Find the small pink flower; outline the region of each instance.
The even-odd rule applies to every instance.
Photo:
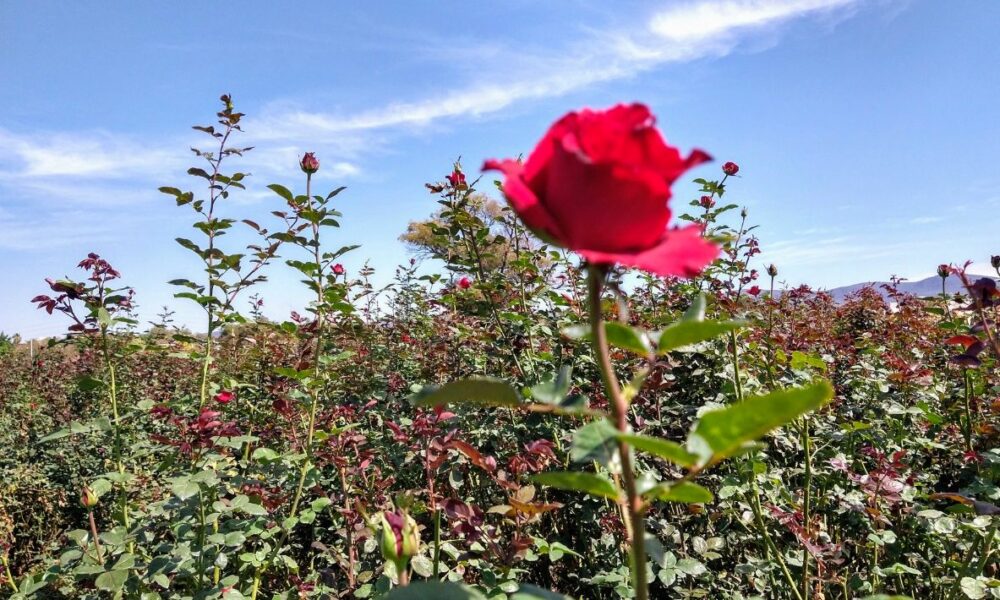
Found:
[[[458,287],[462,289],[469,289],[472,284],[471,280],[467,277],[463,276],[458,281]]]
[[[313,174],[318,171],[320,164],[318,160],[312,152],[306,152],[300,161],[300,166],[303,172],[309,174]]]
[[[332,272],[336,275],[342,275],[345,273],[345,269],[342,264],[338,263],[332,267]]]
[[[226,390],[222,390],[214,396],[214,400],[219,403],[224,405],[229,403],[235,398],[235,394],[231,391]]]
[[[730,161],[725,163],[722,167],[723,172],[728,176],[732,176],[738,173],[740,168],[736,163]]]

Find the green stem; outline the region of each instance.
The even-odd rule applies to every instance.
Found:
[[[811,534],[811,515],[812,455],[811,439],[809,430],[810,420],[806,416],[803,420],[802,435],[802,441],[804,449],[805,474],[803,508],[803,521],[807,540]],[[803,548],[802,597],[806,600],[810,599],[810,581],[809,552],[807,548]]]
[[[590,320],[593,348],[605,388],[608,393],[613,420],[619,432],[626,433],[630,430],[627,416],[628,404],[623,395],[610,361],[608,344],[602,316],[601,303],[601,294],[605,272],[602,267],[595,265],[587,265],[590,312]],[[626,492],[625,511],[628,516],[629,530],[629,541],[632,557],[632,572],[636,595],[636,600],[648,600],[649,596],[645,548],[645,524],[643,514],[642,500],[637,491],[629,447],[625,442],[619,441],[618,446],[622,470],[622,482]]]
[[[729,336],[730,338],[732,362],[734,371],[734,379],[736,396],[738,401],[742,401],[744,397],[742,387],[739,362],[738,341],[735,331],[730,331]]]
[[[19,593],[19,589],[14,578],[9,565],[7,554],[3,553],[0,557],[2,561],[5,571],[6,578],[9,585],[15,593]]]
[[[971,373],[971,369],[965,369],[964,374],[964,394],[965,430],[965,435],[966,449],[971,452],[973,449],[972,438],[973,430],[971,406],[972,388]]]
[[[112,410],[114,433],[114,444],[113,451],[116,468],[121,480],[117,484],[119,488],[119,508],[121,515],[121,521],[127,535],[130,529],[130,519],[128,503],[128,489],[124,481],[125,469],[122,453],[123,449],[118,401],[116,370],[109,346],[107,326],[103,324],[100,329],[102,354],[108,374],[108,392]],[[134,542],[129,541],[129,552],[134,554]]]
[[[955,578],[949,597],[953,599],[961,598],[961,582],[962,578],[968,575],[971,563],[984,538],[977,537],[970,545],[962,562],[962,564]],[[992,534],[989,539],[992,541]],[[995,527],[992,529],[995,531]]]
[[[433,576],[436,580],[439,576],[439,571],[441,547],[440,535],[441,531],[441,517],[440,510],[435,510],[434,515],[434,540],[435,546],[433,560]]]
[[[94,515],[92,510],[88,512],[88,518],[92,536],[93,536],[96,554],[99,564],[104,565],[103,552],[99,540],[98,532]],[[6,556],[5,561],[6,563]]]
[[[325,313],[325,292],[323,284],[324,277],[318,224],[312,223],[313,237],[310,244],[313,251],[313,259],[316,266],[315,285],[317,300],[315,315],[317,325],[315,337],[313,379],[310,392],[311,398],[307,436],[305,443],[305,458],[300,469],[299,476],[289,515],[292,525],[284,529],[281,536],[268,557],[255,572],[251,600],[255,600],[259,589],[261,578],[289,538],[304,490],[305,481],[312,465],[316,418],[320,396],[320,390],[322,370],[321,355],[323,344]],[[311,210],[313,200],[311,194],[311,174],[307,173],[306,195]]]
[[[764,521],[755,476],[751,473],[751,480],[753,497],[749,498],[749,503],[753,512],[758,529],[765,542],[766,548],[769,548],[771,553],[775,558],[781,570],[789,589],[794,595],[797,600],[803,600],[795,581],[780,551],[768,532],[766,525]]]

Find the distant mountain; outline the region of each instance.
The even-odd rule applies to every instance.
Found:
[[[941,277],[933,276],[919,281],[902,281],[897,288],[902,292],[911,294],[920,297],[934,296],[941,293]],[[886,292],[881,286],[889,282],[865,282],[831,289],[827,290],[837,302],[843,301],[847,296],[864,288],[871,286],[884,297],[888,297]],[[946,289],[949,294],[965,291],[960,279],[956,276],[949,276],[946,282]],[[970,280],[974,281],[982,276],[970,275]]]

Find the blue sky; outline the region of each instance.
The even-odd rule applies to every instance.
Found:
[[[193,186],[184,172],[193,162],[186,149],[203,141],[189,126],[212,121],[219,94],[229,92],[247,117],[239,144],[257,146],[238,167],[253,173],[248,192],[232,201],[230,214],[262,219],[281,203],[264,188],[269,183],[302,184],[295,157],[311,149],[323,161],[319,187],[349,186],[340,198],[344,224],[332,244],[363,244],[344,263],[353,270],[369,259],[384,282],[408,255],[397,238],[410,220],[426,217],[436,206],[422,183],[440,179],[460,154],[471,172],[485,159],[528,152],[554,118],[573,108],[639,100],[651,105],[668,140],[684,149],[703,147],[718,159],[690,176],[714,176],[722,161],[738,161],[742,176],[729,187],[732,200],[748,206],[762,242],[762,261],[777,263],[783,281],[828,287],[891,276],[924,277],[940,262],[984,261],[1000,250],[995,238],[1000,178],[1000,80],[991,70],[1000,60],[1000,46],[994,43],[1000,3],[963,0],[684,0],[648,2],[581,0],[543,3],[515,0],[501,3],[336,2],[88,3],[0,2],[0,164],[0,245],[5,273],[0,299],[0,330],[38,336],[60,332],[65,325],[29,304],[47,276],[75,275],[75,263],[91,250],[111,260],[137,290],[144,320],[169,303],[183,322],[195,316],[171,297],[170,279],[194,275],[197,265],[172,239],[190,235],[190,215],[155,190],[161,185]],[[263,293],[270,316],[283,317],[306,301],[290,276],[277,271]],[[692,183],[675,186],[678,202],[695,197]]]

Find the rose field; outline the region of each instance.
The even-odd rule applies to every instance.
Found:
[[[319,184],[325,158],[312,151],[279,168],[287,175],[277,183],[253,182],[267,193],[268,221],[246,219],[238,200],[252,180],[240,164],[257,149],[243,146],[245,117],[225,94],[214,120],[194,128],[204,143],[192,151],[190,177],[158,189],[192,226],[168,232],[186,252],[185,278],[174,279],[175,299],[151,325],[136,315],[144,294],[96,248],[37,280],[36,310],[65,330],[41,344],[0,337],[0,583],[11,598],[214,598],[559,599],[670,598],[827,600],[1000,598],[996,515],[1000,513],[1000,336],[996,279],[972,274],[967,263],[936,265],[941,294],[906,294],[899,281],[862,287],[841,299],[806,286],[777,287],[782,264],[759,264],[755,217],[740,203],[741,184],[755,175],[701,150],[678,150],[643,103],[574,110],[540,131],[522,157],[467,157],[426,176],[426,217],[399,234],[409,251],[387,285],[374,284],[372,268],[347,268],[344,259],[362,252],[341,209],[353,191]],[[281,272],[294,273],[306,302],[280,319],[265,317],[263,283]],[[183,305],[196,310],[201,324],[181,327],[171,317]],[[693,180],[697,195],[683,198],[671,188]]]

